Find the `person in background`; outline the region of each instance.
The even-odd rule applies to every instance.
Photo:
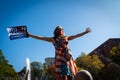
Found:
[[[55,71],[56,79],[59,80],[72,80],[72,76],[75,76],[78,70],[77,69],[76,65],[74,61],[70,50],[68,45],[68,41],[69,41],[82,36],[90,32],[91,32],[90,28],[85,28],[87,29],[83,32],[75,35],[67,36],[64,34],[64,31],[62,27],[61,26],[57,26],[54,31],[53,34],[54,32],[54,36],[52,37],[47,37],[37,36],[29,33],[28,31],[27,35],[30,37],[41,40],[45,41],[50,42],[54,45],[55,49]]]

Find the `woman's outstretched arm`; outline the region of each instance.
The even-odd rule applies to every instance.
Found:
[[[90,32],[91,32],[90,28],[86,28],[86,31],[83,32],[75,35],[69,36],[68,35],[68,40],[72,40],[76,38],[80,37]]]
[[[28,33],[27,34],[28,36],[33,38],[45,41],[50,42],[54,42],[54,39],[51,37],[46,37],[38,36]]]

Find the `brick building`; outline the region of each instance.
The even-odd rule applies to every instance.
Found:
[[[109,57],[110,55],[110,51],[112,48],[113,47],[118,46],[118,45],[120,42],[120,38],[111,38],[109,39],[99,46],[88,55],[97,54],[99,56]]]

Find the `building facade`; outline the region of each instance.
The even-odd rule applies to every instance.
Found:
[[[109,58],[110,54],[110,50],[114,47],[119,45],[120,41],[120,38],[111,38],[109,39],[99,46],[88,55],[97,54],[98,56],[102,56],[107,57]]]
[[[47,57],[49,58],[45,58],[45,66],[48,67],[49,67],[55,64],[55,58],[53,57]]]

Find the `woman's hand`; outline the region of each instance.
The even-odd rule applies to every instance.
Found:
[[[91,29],[89,27],[85,29],[87,30],[85,32],[89,33],[90,31],[91,33]]]
[[[30,33],[28,32],[26,32],[27,37],[31,36],[30,35]]]

